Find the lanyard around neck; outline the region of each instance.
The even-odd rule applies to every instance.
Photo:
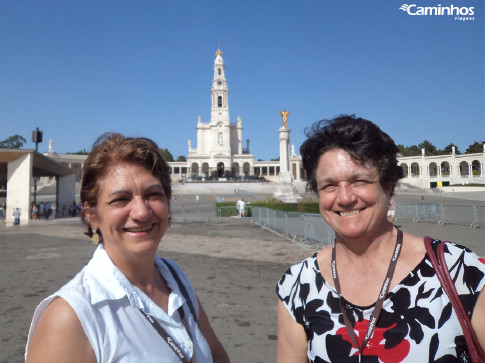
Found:
[[[336,261],[336,245],[335,240],[332,246],[332,260],[331,264],[333,277],[335,286],[339,299],[340,309],[343,316],[347,331],[354,345],[359,351],[359,363],[361,360],[362,353],[373,333],[386,296],[389,290],[390,285],[401,250],[403,239],[403,235],[401,230],[397,229],[397,235],[395,247],[393,255],[390,261],[387,273],[381,288],[381,291],[379,295],[370,319],[366,334],[362,342],[361,346],[359,346],[355,333],[346,311],[343,306],[340,285],[337,272]]]
[[[185,354],[184,352],[175,341],[159,323],[150,315],[145,313],[142,309],[138,309],[146,319],[150,322],[153,327],[174,352],[180,360],[181,362],[185,363],[189,363],[191,362]],[[183,311],[181,306],[180,308],[181,312],[178,312],[183,320]],[[194,349],[195,352],[195,346]]]

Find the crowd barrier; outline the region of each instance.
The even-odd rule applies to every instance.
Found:
[[[266,208],[246,206],[244,218],[251,218],[251,222],[272,230],[301,243],[316,243],[319,248],[331,243],[335,237],[334,231],[324,220],[320,214],[278,211]],[[395,222],[408,220],[414,223],[419,222],[432,222],[442,225],[450,224],[466,226],[472,228],[481,228],[485,226],[485,206],[453,205],[426,203],[415,204],[399,203],[396,207],[396,215]],[[221,223],[225,218],[238,217],[238,212],[235,206],[227,206],[217,208],[217,220]],[[180,210],[181,214],[175,213],[178,221],[201,219],[208,221],[207,217],[203,218],[187,215]],[[201,210],[195,210],[195,214],[199,214]]]
[[[335,238],[335,233],[319,214],[278,211],[266,208],[246,206],[245,218],[251,218],[252,223],[257,224],[272,230],[301,243],[317,243],[317,249],[331,243]],[[442,205],[429,203],[413,204],[400,203],[396,205],[396,217],[395,222],[401,220],[408,220],[414,223],[428,221],[443,225],[449,224],[462,225],[472,228],[479,228],[485,226],[485,206],[455,205]],[[236,207],[222,207],[218,209],[217,214],[220,222],[225,217],[237,216],[237,211]]]
[[[463,225],[472,228],[477,228],[485,226],[485,206],[461,205],[452,205],[427,203],[413,204],[400,203],[396,205],[396,221],[401,220],[411,220],[412,222],[429,221],[444,225],[449,224]]]
[[[252,207],[252,223],[260,225],[282,234],[288,238],[301,243],[313,244],[317,243],[317,248],[321,248],[330,243],[336,238],[333,230],[323,219],[320,214],[276,211],[271,209],[258,207]]]

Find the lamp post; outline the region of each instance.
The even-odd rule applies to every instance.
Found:
[[[38,150],[38,143],[41,143],[42,141],[43,132],[39,130],[38,126],[32,133],[32,142],[36,143],[35,144],[35,151],[37,154]],[[36,177],[34,174],[34,198],[33,200],[36,205],[36,194],[37,188]]]

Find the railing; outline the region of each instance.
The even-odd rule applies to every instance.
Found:
[[[411,220],[412,222],[429,221],[444,225],[449,224],[463,225],[468,226],[471,228],[477,228],[485,226],[485,206],[457,205],[441,205],[428,203],[414,204],[409,204],[403,203],[401,204],[397,204],[396,220]]]
[[[186,203],[182,204],[177,204],[171,205],[171,217],[173,222],[204,222],[209,223],[216,219],[215,216],[215,206],[210,204],[205,204],[194,203],[192,204]]]
[[[485,206],[477,206],[475,210],[475,226],[473,227],[477,228],[484,227],[485,225]]]
[[[335,234],[328,224],[324,221],[320,214],[276,211],[271,209],[258,207],[252,207],[252,222],[280,233],[293,240],[297,240],[301,243],[316,243],[319,248],[331,243],[335,238]]]
[[[331,227],[324,220],[320,214],[278,211],[266,208],[246,206],[246,210],[245,217],[251,217],[251,222],[272,230],[301,243],[316,243],[319,248],[331,243],[335,238],[335,234]],[[473,228],[485,227],[485,206],[453,205],[443,205],[428,203],[412,204],[400,203],[396,205],[396,221],[408,220],[414,223],[418,222],[427,221],[434,222],[441,225],[450,224],[464,225]],[[219,223],[226,217],[234,217],[239,214],[235,206],[217,208],[217,215]]]
[[[462,205],[441,205],[441,219],[438,224],[462,224],[467,225],[471,228],[478,226],[478,221],[475,219],[476,215],[476,206]]]
[[[425,220],[439,222],[441,219],[440,205],[436,204],[425,203],[417,204],[413,204],[401,203],[396,205],[396,219],[405,220],[411,220],[413,223]]]
[[[219,207],[217,210],[217,216],[219,220],[220,223],[221,219],[222,218],[233,217],[237,217],[239,216],[239,212],[236,206],[225,206],[223,207]],[[244,217],[251,217],[252,209],[252,208],[253,207],[245,205],[245,210]]]

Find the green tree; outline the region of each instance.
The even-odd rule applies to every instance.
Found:
[[[485,143],[485,141],[481,141],[479,142],[475,141],[473,144],[469,145],[470,146],[466,149],[465,154],[476,153],[482,153],[483,151],[483,146]]]
[[[164,159],[166,162],[170,162],[174,161],[173,156],[166,147],[165,149],[160,149],[161,154]]]
[[[87,155],[90,153],[84,149],[83,149],[81,150],[80,150],[76,152],[67,152],[67,154],[76,155]]]
[[[2,141],[0,141],[0,148],[4,148],[15,149],[21,148],[26,141],[27,143],[26,139],[21,136],[17,134],[12,136],[11,136],[6,139]]]
[[[177,157],[176,161],[183,162],[187,161],[185,156],[183,155],[181,155]]]
[[[425,148],[425,154],[429,156],[430,155],[437,155],[438,153],[438,151],[436,147],[430,142],[428,140],[424,140],[422,143],[418,144],[418,147],[421,149]]]
[[[456,145],[452,143],[451,143],[443,149],[438,151],[438,155],[447,155],[452,154],[452,150],[454,146],[455,148],[455,154],[461,154],[461,153]]]
[[[405,147],[405,146],[401,144],[397,145],[397,146],[403,156],[419,156],[421,152],[419,147],[415,145],[413,145],[409,147]]]

